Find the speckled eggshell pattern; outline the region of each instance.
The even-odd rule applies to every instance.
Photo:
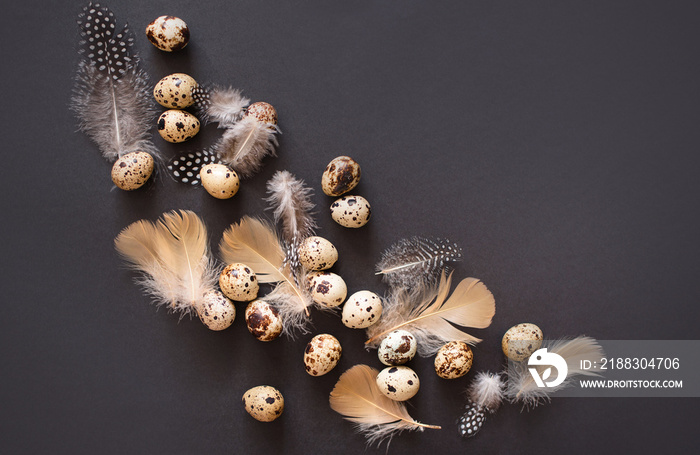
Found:
[[[179,143],[184,142],[192,138],[199,132],[200,126],[200,121],[193,115],[185,111],[175,109],[171,109],[162,113],[158,120],[157,127],[160,136],[165,140],[172,143]]]
[[[364,290],[357,292],[350,296],[343,306],[342,315],[342,322],[347,327],[357,329],[361,329],[369,327],[380,319],[382,311],[382,305],[381,298],[376,294],[370,291]]]
[[[416,395],[420,387],[420,382],[418,376],[411,368],[404,366],[393,366],[383,369],[377,376],[376,383],[380,391],[389,398],[395,401],[404,401],[409,399]]]
[[[417,342],[415,338],[410,332],[403,330],[395,330],[387,335],[382,341],[378,349],[378,359],[385,365],[392,366],[405,364],[415,356],[417,349]]]
[[[255,419],[262,422],[270,422],[278,418],[282,413],[284,409],[284,400],[282,394],[275,388],[271,386],[263,385],[249,389],[245,392],[242,399],[246,411]]]
[[[220,287],[225,296],[235,301],[241,301],[246,302],[256,299],[259,289],[257,278],[253,270],[244,264],[238,263],[234,263],[226,266],[220,275],[219,280]]]
[[[309,284],[309,290],[315,302],[328,307],[336,307],[342,304],[347,295],[347,287],[342,277],[332,272],[320,271],[308,273],[307,277]]]
[[[307,373],[313,376],[321,376],[331,371],[337,365],[342,353],[342,349],[339,341],[333,336],[329,334],[321,334],[313,337],[306,347],[304,357],[304,363]]]
[[[170,52],[181,50],[188,44],[190,37],[190,31],[185,21],[177,17],[164,15],[157,18],[146,27],[146,35],[150,42],[157,48],[163,51]]]
[[[502,349],[505,355],[510,359],[514,361],[522,361],[528,358],[534,352],[540,348],[543,340],[543,332],[537,325],[530,323],[521,323],[510,328],[504,335],[502,339]]]
[[[250,105],[246,110],[243,117],[250,117],[254,118],[259,121],[264,123],[277,124],[278,122],[277,114],[275,108],[271,105],[265,102],[255,102]]]
[[[329,241],[319,236],[311,236],[302,241],[297,250],[299,260],[302,265],[308,270],[314,271],[325,270],[333,266],[338,258],[338,252],[334,245]]]
[[[161,105],[167,108],[182,109],[186,108],[194,104],[194,99],[192,95],[193,91],[198,85],[194,78],[184,73],[175,73],[162,78],[155,86],[153,92],[155,100]]]
[[[235,321],[236,309],[232,302],[219,291],[209,291],[204,296],[201,302],[196,305],[195,309],[201,321],[211,330],[218,331],[228,328]]]
[[[363,196],[343,196],[335,201],[330,208],[331,218],[337,223],[342,226],[349,228],[358,228],[364,226],[371,219],[371,207],[368,201]]]
[[[114,164],[111,171],[111,177],[113,182],[118,188],[128,191],[134,190],[143,186],[153,173],[154,167],[154,160],[152,156],[145,152],[138,151],[125,154],[118,159]]]
[[[322,190],[326,195],[335,197],[340,196],[354,189],[359,183],[361,176],[361,170],[359,164],[354,160],[347,156],[340,156],[333,159],[327,166],[322,176]]]
[[[228,199],[234,196],[240,188],[240,180],[236,172],[232,170],[227,166],[222,164],[217,164],[211,163],[202,167],[200,171],[200,181],[205,190],[212,196],[218,199]]]
[[[464,376],[471,369],[473,361],[473,353],[471,349],[466,343],[459,341],[453,341],[447,343],[440,348],[435,358],[434,367],[437,375],[444,379],[454,379]]]
[[[281,334],[283,327],[282,320],[277,310],[268,303],[262,300],[256,300],[247,305],[245,312],[245,318],[247,327],[249,331],[254,337],[260,341],[266,342],[274,340]]]

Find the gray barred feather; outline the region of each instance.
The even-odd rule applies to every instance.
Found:
[[[268,156],[276,156],[275,148],[278,144],[275,134],[279,132],[277,125],[261,122],[252,117],[246,117],[227,128],[219,142],[213,147],[223,163],[227,164],[243,178],[251,176],[260,170],[264,158]]]

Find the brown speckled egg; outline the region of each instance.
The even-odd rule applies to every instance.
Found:
[[[154,160],[152,156],[145,152],[138,151],[125,154],[118,159],[112,167],[111,176],[113,183],[120,189],[129,191],[134,190],[142,186],[149,179],[153,172],[154,168]]]
[[[510,328],[504,335],[502,341],[502,349],[505,355],[510,359],[514,361],[522,361],[526,359],[541,346],[543,339],[543,335],[542,331],[537,325],[530,323],[521,323]]]
[[[257,296],[259,289],[257,278],[253,270],[244,264],[238,263],[234,263],[226,266],[219,276],[219,284],[222,292],[229,298],[236,301],[253,301]]]
[[[377,322],[381,316],[382,310],[382,305],[381,298],[376,294],[370,291],[365,290],[357,292],[350,296],[343,306],[342,315],[342,321],[345,326],[350,328],[361,329],[366,328]]]
[[[338,340],[333,336],[329,334],[321,334],[313,337],[306,347],[304,357],[304,363],[307,373],[313,376],[320,376],[329,372],[337,365],[342,353],[342,349]]]
[[[150,42],[157,48],[164,51],[169,52],[177,51],[182,49],[189,43],[190,33],[188,26],[182,19],[172,16],[159,16],[146,27],[146,34]]]
[[[200,121],[193,115],[185,111],[175,109],[171,109],[162,113],[158,120],[157,127],[160,136],[165,140],[172,143],[179,143],[184,142],[192,138],[199,132],[200,126]]]
[[[395,330],[387,335],[382,341],[378,349],[378,359],[385,365],[392,366],[404,364],[409,361],[415,356],[417,349],[417,342],[415,338],[410,332],[403,330]]]
[[[371,216],[371,208],[369,203],[364,197],[358,196],[343,196],[335,201],[330,208],[331,217],[334,221],[342,226],[349,228],[358,228],[364,226],[369,220]]]
[[[445,379],[454,379],[464,376],[471,369],[473,361],[473,354],[471,349],[466,343],[459,341],[453,341],[447,343],[440,348],[435,358],[434,365],[435,370],[438,376]]]
[[[309,282],[309,290],[314,301],[328,307],[336,307],[342,304],[347,295],[347,286],[343,279],[335,273],[322,271],[308,273],[307,278]]]
[[[236,312],[235,307],[231,301],[218,291],[209,291],[204,296],[201,302],[196,303],[195,309],[201,321],[210,329],[216,331],[224,330],[230,326],[235,319]]]
[[[240,180],[236,172],[225,165],[221,164],[215,164],[211,163],[202,167],[200,171],[200,180],[202,185],[209,194],[214,197],[220,199],[228,199],[234,196],[240,188]]]
[[[404,401],[409,399],[416,395],[420,387],[420,382],[418,376],[411,368],[404,366],[393,366],[383,369],[377,376],[376,383],[380,391],[389,398],[396,401]]]
[[[271,386],[263,385],[252,388],[245,392],[242,398],[243,403],[246,410],[252,417],[261,422],[270,422],[278,418],[282,413],[284,409],[284,400],[282,394],[275,388]]]
[[[175,73],[161,79],[155,86],[153,92],[155,100],[161,105],[167,108],[182,109],[186,108],[194,104],[194,99],[192,95],[193,91],[198,85],[194,78],[184,73]]]
[[[302,241],[297,250],[299,260],[302,265],[308,270],[316,271],[321,270],[326,270],[334,265],[338,258],[338,253],[336,248],[330,241],[318,236],[311,236]]]
[[[253,336],[257,339],[265,342],[274,340],[279,336],[283,329],[282,320],[277,310],[265,301],[261,300],[256,300],[247,305],[245,312],[245,318],[248,329]]]
[[[265,102],[255,102],[250,105],[246,110],[243,117],[250,117],[254,118],[259,121],[265,123],[277,124],[278,120],[277,115],[275,108],[271,105]]]
[[[347,156],[339,156],[332,160],[327,166],[322,176],[322,189],[325,194],[329,196],[340,196],[350,191],[356,187],[360,180],[361,174],[361,170],[359,164],[354,160]]]

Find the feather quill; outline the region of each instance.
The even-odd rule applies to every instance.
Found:
[[[71,108],[79,120],[79,129],[94,141],[105,158],[112,161],[125,154],[136,151],[146,152],[158,159],[160,153],[151,141],[149,132],[156,114],[151,99],[148,78],[145,72],[138,68],[138,57],[132,53],[133,40],[127,24],[118,33],[113,13],[106,7],[90,3],[78,17],[83,57],[78,65],[71,103]]]
[[[279,132],[277,125],[260,121],[253,117],[246,117],[227,128],[222,137],[214,147],[217,154],[223,163],[228,165],[243,177],[249,177],[259,171],[262,166],[263,159],[268,156],[276,156],[275,148],[278,144],[275,134]]]
[[[383,252],[381,260],[376,264],[377,274],[381,274],[384,281],[392,287],[409,289],[414,287],[427,286],[434,284],[440,273],[446,266],[448,262],[458,261],[462,260],[462,250],[456,243],[446,239],[435,239],[415,236],[410,238],[401,239]]]
[[[506,397],[513,403],[519,402],[525,407],[534,407],[543,402],[550,400],[550,394],[569,386],[577,375],[599,376],[595,371],[581,369],[581,360],[596,361],[605,355],[602,348],[594,338],[581,336],[573,339],[567,339],[544,342],[540,348],[547,348],[548,352],[557,354],[564,358],[567,364],[568,373],[564,382],[556,387],[538,387],[529,371],[529,366],[527,362],[509,362],[507,385],[505,392]],[[546,366],[535,366],[541,375]]]
[[[329,399],[331,408],[348,420],[354,423],[357,431],[366,436],[368,445],[375,443],[381,444],[384,439],[390,439],[395,435],[405,430],[413,430],[422,431],[426,428],[440,429],[440,426],[422,424],[413,419],[408,413],[404,404],[390,399],[381,393],[376,384],[377,370],[366,365],[356,365],[341,375],[330,395]]]
[[[197,215],[189,211],[172,212],[166,213],[155,223],[145,220],[137,221],[126,228],[115,238],[115,248],[125,261],[134,269],[143,274],[138,281],[153,298],[155,304],[166,306],[171,311],[178,312],[183,316],[195,312],[205,293],[215,290],[218,274],[209,252],[206,228]]]
[[[313,304],[312,298],[306,289],[298,285],[288,265],[285,265],[285,252],[283,246],[274,229],[266,222],[250,217],[243,217],[238,224],[231,225],[224,233],[219,246],[221,259],[227,264],[238,262],[247,264],[256,274],[260,283],[278,283],[274,290],[265,296],[265,300],[275,305],[278,310],[283,321],[283,332],[292,338],[296,331],[307,332],[305,326],[308,321],[308,307]]]
[[[462,341],[473,345],[481,340],[459,329],[454,325],[476,328],[485,328],[489,326],[495,313],[495,300],[485,285],[475,278],[466,278],[459,283],[450,297],[447,297],[450,291],[452,275],[447,276],[443,271],[438,285],[419,292],[406,292],[402,290],[395,290],[386,301],[381,319],[366,330],[369,338],[366,342],[367,347],[377,347],[383,338],[392,331],[401,328],[409,331],[417,338],[419,355],[426,356],[435,354],[443,344],[449,341]]]

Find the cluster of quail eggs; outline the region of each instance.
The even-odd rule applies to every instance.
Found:
[[[340,156],[333,159],[327,166],[323,173],[321,183],[324,194],[334,197],[341,196],[330,205],[330,213],[333,220],[340,225],[349,228],[359,228],[367,224],[371,216],[371,207],[369,203],[364,197],[357,195],[345,195],[358,185],[361,177],[361,169],[358,163],[348,156]]]

